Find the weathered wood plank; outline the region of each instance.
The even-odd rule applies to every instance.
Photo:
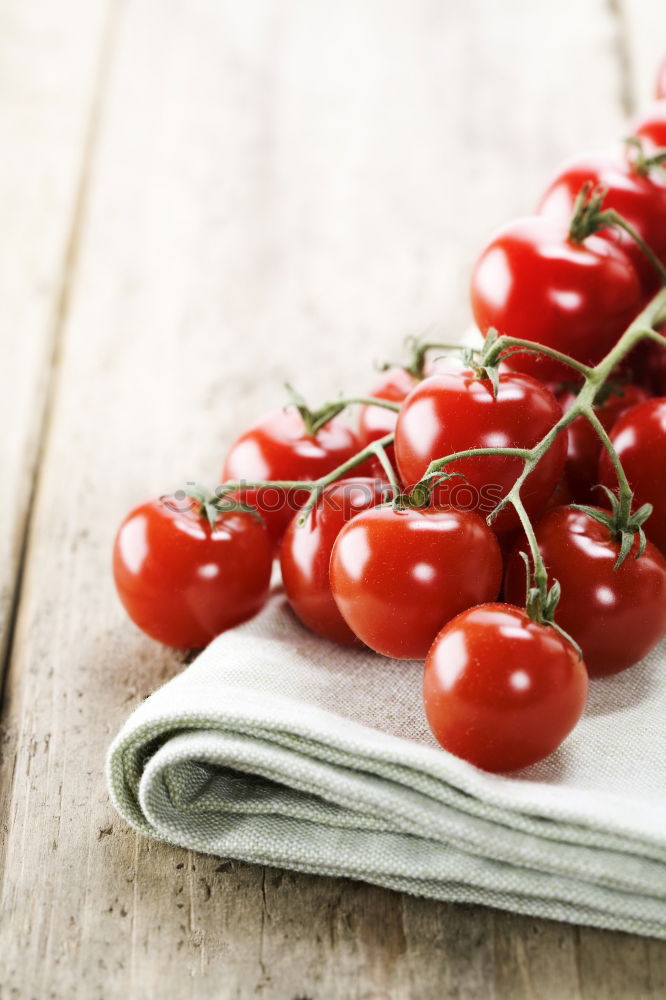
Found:
[[[0,285],[2,362],[0,366],[0,397],[3,407],[3,431],[0,435],[0,525],[0,684],[13,620],[14,602],[36,466],[49,397],[59,329],[67,297],[67,270],[77,236],[77,199],[84,182],[85,156],[106,4],[70,0],[58,5],[39,2],[0,4],[0,215],[3,239],[0,243]]]
[[[300,876],[196,856],[136,838],[110,810],[100,771],[107,743],[133,704],[182,666],[182,658],[145,640],[126,622],[113,596],[108,565],[113,530],[129,504],[192,477],[216,480],[224,442],[252,415],[281,399],[279,384],[288,376],[317,399],[344,386],[364,388],[372,359],[395,354],[403,333],[438,320],[452,336],[466,318],[466,277],[475,251],[491,226],[529,207],[555,161],[578,148],[605,141],[620,125],[617,76],[617,23],[604,0],[564,0],[551,10],[524,0],[494,6],[477,0],[317,4],[307,3],[129,0],[120,27],[62,350],[62,367],[39,491],[5,705],[8,746],[0,774],[7,861],[3,877],[0,981],[19,996],[86,997],[393,997],[596,997],[621,976],[618,965],[633,951],[651,955],[651,996],[665,961],[663,946],[617,935],[583,934],[563,925],[417,900],[356,883]]]

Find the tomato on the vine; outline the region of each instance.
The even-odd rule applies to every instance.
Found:
[[[140,629],[158,641],[177,648],[202,648],[223,631],[249,618],[261,609],[268,594],[272,563],[272,547],[265,525],[256,515],[239,511],[220,513],[213,528],[202,514],[200,506],[187,498],[171,497],[145,503],[131,512],[120,526],[113,549],[113,570],[118,594],[129,616]]]
[[[572,159],[561,168],[545,191],[539,204],[539,211],[546,216],[567,223],[571,218],[576,200],[583,185],[589,183],[605,192],[603,209],[614,209],[633,227],[661,261],[666,262],[666,184],[661,181],[656,170],[645,176],[632,166],[630,152],[624,157],[603,152],[598,152]],[[641,280],[645,296],[652,294],[659,286],[658,274],[641,249],[624,231],[603,229],[598,233],[623,250],[634,266]]]
[[[295,515],[282,540],[280,551],[282,578],[287,598],[297,617],[314,632],[328,639],[346,645],[363,645],[344,620],[333,598],[329,578],[329,565],[333,545],[343,525],[362,511],[382,503],[388,484],[378,479],[356,477],[337,482],[326,488],[303,525],[298,524],[299,514]]]
[[[585,416],[581,415],[569,425],[567,455],[565,467],[565,477],[572,491],[574,502],[588,504],[594,501],[596,496],[595,488],[598,482],[598,465],[602,447],[599,437],[595,430]],[[618,383],[609,387],[608,394],[602,403],[595,407],[596,413],[605,430],[609,432],[619,418],[629,409],[648,398],[646,390],[636,385]],[[573,392],[566,390],[558,398],[565,412],[575,401],[576,397]]]
[[[546,757],[558,747],[578,722],[585,707],[588,685],[586,670],[575,649],[553,627],[535,623],[519,607],[495,603],[475,607],[463,612],[446,625],[436,638],[426,660],[423,686],[425,713],[434,736],[443,748],[479,767],[492,772],[510,771],[528,766]]]
[[[497,396],[490,380],[478,378],[471,369],[442,370],[418,384],[404,401],[399,414],[395,442],[398,467],[403,482],[412,487],[423,477],[430,462],[460,451],[489,447],[509,447],[530,448],[537,444],[562,416],[562,409],[549,389],[530,376],[519,373],[500,373]],[[438,506],[450,505],[460,509],[473,510],[485,518],[511,488],[523,469],[523,459],[503,456],[485,456],[464,459],[447,465],[442,471],[461,475],[437,486],[434,495]],[[562,432],[524,483],[520,495],[529,513],[542,508],[561,477],[566,451],[566,432]],[[514,530],[519,524],[514,510],[507,506],[493,522],[493,528],[500,533]]]
[[[614,538],[609,528],[584,512],[567,507],[560,507],[545,514],[534,527],[538,546],[550,578],[559,580],[561,596],[555,612],[555,621],[580,645],[585,663],[591,676],[600,676],[624,670],[641,660],[666,632],[666,561],[657,548],[648,542],[644,553],[638,559],[639,538],[635,537],[632,549],[618,568],[614,569],[620,550],[620,541]],[[526,547],[521,542],[508,560],[505,582],[505,598],[511,603],[524,603],[526,596],[526,569],[519,550]]]
[[[301,415],[293,405],[283,409],[270,412],[256,422],[235,441],[227,454],[222,471],[222,482],[241,480],[248,482],[258,482],[270,480],[287,481],[313,481],[330,472],[355,455],[360,449],[357,436],[345,423],[333,418],[313,435],[308,433]],[[264,487],[257,489],[241,489],[234,495],[257,510],[264,519],[274,544],[278,544],[294,514],[307,500],[311,493],[306,489],[285,490],[273,487]],[[351,474],[364,474],[358,467]]]
[[[650,503],[653,507],[653,512],[644,525],[645,535],[666,555],[666,398],[662,397],[648,400],[630,409],[617,421],[610,434],[611,441],[634,493],[636,506]],[[599,482],[613,489],[617,488],[617,479],[607,452],[601,454],[599,470]]]
[[[330,582],[335,601],[349,627],[364,643],[377,652],[400,659],[424,658],[441,626],[466,607],[496,598],[501,583],[502,561],[496,537],[482,519],[470,512],[440,510],[433,508],[396,510],[389,504],[359,514],[343,527],[334,544],[330,564]]]
[[[504,336],[533,341],[568,355],[585,364],[594,365],[605,356],[640,309],[642,299],[638,276],[625,255],[608,241],[598,236],[590,236],[581,243],[574,243],[569,236],[569,214],[562,219],[527,217],[504,226],[489,242],[476,263],[471,281],[471,300],[475,320],[484,336],[492,327]],[[543,381],[566,381],[572,378],[572,369],[543,354],[506,352],[505,361],[512,369],[535,375]]]

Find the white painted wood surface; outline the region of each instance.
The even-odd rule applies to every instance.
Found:
[[[1,180],[5,229],[0,250],[10,269],[1,276],[3,357],[0,386],[8,413],[2,435],[3,525],[11,530],[0,551],[6,610],[18,579],[18,615],[8,643],[0,777],[3,853],[0,984],[11,997],[317,997],[659,997],[666,991],[666,948],[662,943],[411,898],[349,881],[307,877],[198,856],[135,837],[109,807],[101,772],[106,745],[132,706],[184,665],[181,657],[143,638],[125,619],[113,594],[108,556],[115,527],[130,505],[192,477],[216,482],[225,443],[252,416],[280,401],[287,376],[314,400],[371,382],[373,359],[397,355],[404,334],[436,322],[451,336],[466,322],[466,279],[475,253],[492,226],[530,209],[545,178],[563,156],[622,134],[626,102],[645,84],[636,58],[666,21],[656,4],[564,0],[556,5],[476,0],[349,0],[339,1],[125,0],[29,4],[0,0]],[[34,482],[35,500],[26,537],[25,509]]]

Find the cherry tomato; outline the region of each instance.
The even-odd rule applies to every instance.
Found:
[[[610,437],[635,495],[635,505],[652,504],[653,512],[644,525],[645,535],[666,555],[666,397],[647,400],[632,408],[619,419],[610,433]],[[617,488],[617,480],[607,453],[603,451],[599,468],[599,482],[613,489]]]
[[[304,525],[298,525],[298,514],[294,517],[283,538],[280,550],[280,563],[285,591],[290,604],[298,618],[314,632],[326,638],[345,645],[363,645],[343,619],[333,598],[329,580],[329,564],[333,545],[343,525],[360,512],[381,503],[388,484],[380,480],[367,478],[352,478],[334,483],[323,492]]]
[[[237,439],[227,454],[222,471],[222,481],[239,480],[250,482],[274,480],[283,481],[312,481],[336,468],[361,450],[356,434],[342,421],[333,418],[313,436],[307,434],[302,417],[294,406],[280,410],[276,410],[262,417]],[[271,487],[256,490],[244,489],[235,494],[246,503],[258,510],[265,521],[274,544],[278,544],[294,514],[307,500],[310,493],[306,490],[287,491]],[[363,470],[355,469],[356,474],[363,474]]]
[[[213,529],[192,501],[167,498],[144,503],[129,514],[118,531],[113,552],[113,570],[118,594],[129,616],[140,629],[158,641],[177,648],[201,648],[223,631],[251,617],[263,606],[268,593],[272,563],[272,547],[265,525],[254,515],[242,512],[221,513]]]
[[[570,504],[575,502],[573,493],[566,477],[563,477],[555,488],[545,506],[545,510],[549,510],[561,506]]]
[[[365,447],[372,442],[394,431],[397,420],[397,413],[387,409],[375,406],[362,406],[359,413],[358,434],[361,447]],[[391,402],[401,403],[418,381],[413,375],[403,368],[393,367],[385,372],[381,379],[375,384],[370,394],[374,398],[384,399]],[[386,450],[390,461],[395,466],[395,456],[394,447],[392,446]]]
[[[444,623],[466,607],[497,597],[501,583],[502,565],[498,544],[491,530],[476,514],[466,512],[431,509],[395,511],[390,504],[360,513],[343,527],[333,547],[330,566],[331,590],[343,617],[352,630],[364,643],[377,652],[401,659],[424,658],[435,636]]]
[[[445,626],[436,638],[426,660],[424,676],[424,700],[426,717],[434,736],[445,749],[479,767],[492,772],[509,771],[528,766],[546,757],[558,747],[578,722],[585,707],[588,685],[586,669],[575,650],[554,628],[534,623],[522,609],[505,604],[485,604],[463,612]]]
[[[666,99],[653,103],[645,112],[634,121],[632,128],[632,134],[640,138],[643,143],[643,149],[648,155],[652,155],[658,150],[666,149]]]
[[[643,387],[650,396],[666,396],[666,324],[660,330],[664,338],[664,346],[652,341],[642,340],[628,356],[623,363],[629,377]]]
[[[566,507],[560,507],[545,514],[535,527],[539,548],[550,577],[559,581],[562,591],[561,598],[555,613],[555,620],[581,647],[585,663],[591,676],[600,676],[621,671],[641,660],[666,632],[666,561],[657,548],[648,542],[644,554],[636,559],[639,542],[635,539],[633,549],[618,569],[614,569],[621,543],[613,537],[609,529],[585,513]],[[511,603],[524,603],[526,595],[526,570],[518,549],[526,546],[521,544],[514,551],[508,562],[505,583],[505,598]]]
[[[655,88],[655,96],[659,99],[666,99],[666,57],[662,62],[659,68]]]
[[[584,416],[579,416],[569,425],[567,457],[565,467],[565,476],[571,488],[573,498],[572,502],[590,504],[596,496],[595,488],[598,482],[598,465],[602,448],[600,440],[595,430]],[[648,398],[647,392],[641,387],[630,384],[616,384],[604,402],[595,408],[597,415],[605,429],[609,431],[624,412]],[[566,390],[558,398],[565,411],[576,401],[575,394]]]
[[[475,319],[483,335],[492,327],[501,334],[537,342],[562,352],[586,364],[596,364],[604,357],[640,309],[642,299],[637,275],[622,252],[598,236],[589,237],[581,244],[573,243],[568,237],[568,219],[564,220],[530,217],[512,222],[497,233],[483,251],[474,268],[471,286],[471,301]],[[570,381],[572,369],[544,355],[516,353],[505,356],[511,369],[535,375],[543,381]]]
[[[477,378],[470,369],[443,371],[424,380],[412,390],[401,407],[396,432],[396,455],[402,481],[411,486],[421,479],[431,461],[463,450],[486,447],[533,447],[562,416],[561,408],[548,388],[529,376],[518,373],[500,374],[497,398],[490,381]],[[454,478],[437,487],[435,494],[437,505],[473,510],[485,518],[513,485],[523,468],[523,460],[502,456],[468,458],[447,466],[444,471],[462,473],[466,478]],[[521,494],[528,512],[540,509],[553,491],[562,474],[566,450],[565,431],[557,439],[525,482]],[[513,509],[505,508],[493,522],[493,529],[501,533],[515,530],[519,523]]]
[[[597,152],[571,160],[556,174],[541,199],[538,210],[546,216],[568,223],[572,216],[574,204],[583,184],[588,182],[607,191],[602,207],[616,210],[631,224],[660,260],[666,260],[666,185],[659,180],[656,171],[645,177],[633,169],[628,157],[604,152]],[[659,286],[658,274],[635,242],[626,234],[617,230],[602,230],[598,235],[603,235],[622,249],[631,260],[640,278],[645,296],[652,294]]]

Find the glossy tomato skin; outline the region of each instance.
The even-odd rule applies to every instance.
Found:
[[[596,497],[596,487],[598,483],[598,465],[602,448],[599,437],[590,423],[584,416],[579,416],[569,425],[565,477],[571,489],[573,502],[584,504],[593,503]],[[648,398],[648,392],[639,386],[630,384],[618,385],[601,405],[595,408],[598,417],[606,430],[610,431],[619,418],[629,409]],[[565,412],[575,401],[575,394],[565,390],[558,398]]]
[[[336,418],[330,421],[312,437],[306,433],[302,418],[294,406],[266,414],[236,440],[227,454],[222,471],[222,481],[243,480],[250,482],[275,480],[288,481],[312,481],[336,468],[360,450],[357,435],[344,423]],[[265,521],[272,540],[277,545],[297,510],[307,501],[309,494],[307,490],[286,491],[273,488],[238,491],[237,496],[260,512]],[[358,468],[356,474],[364,474]]]
[[[444,627],[437,637],[426,659],[423,690],[426,717],[434,736],[444,749],[487,771],[504,772],[526,767],[546,757],[558,747],[576,725],[585,707],[588,685],[586,669],[573,647],[555,629],[532,622],[523,610],[507,604],[485,604],[463,612]]]
[[[576,244],[568,238],[568,221],[560,218],[528,217],[509,223],[492,238],[478,259],[472,275],[471,302],[475,320],[484,336],[491,327],[503,335],[537,342],[566,354],[586,364],[596,364],[605,356],[640,309],[642,297],[638,276],[625,255],[608,241],[596,236],[588,238],[583,244]],[[506,362],[512,369],[534,375],[545,382],[571,380],[571,369],[544,355],[516,353],[506,356]]]
[[[616,154],[604,152],[593,153],[576,158],[565,164],[553,179],[540,200],[539,211],[548,217],[569,223],[577,196],[583,184],[588,182],[607,191],[603,204],[604,208],[616,210],[632,225],[662,261],[666,259],[666,184],[659,181],[655,172],[645,177],[633,169],[628,156],[622,150]],[[603,230],[598,234],[605,236],[623,250],[632,262],[640,278],[645,298],[654,293],[659,285],[658,275],[641,250],[627,234],[612,230]]]
[[[304,525],[297,525],[298,514],[294,516],[282,540],[280,551],[280,562],[284,587],[289,602],[297,617],[310,629],[323,637],[344,645],[361,646],[361,642],[345,622],[333,598],[329,580],[329,565],[333,545],[344,524],[359,513],[382,502],[387,486],[386,482],[376,479],[361,477],[337,482],[326,489]]]
[[[631,133],[641,139],[645,153],[652,155],[658,150],[666,148],[666,98],[654,102],[649,108],[634,121]]]
[[[360,514],[343,527],[333,547],[330,568],[331,589],[343,617],[354,633],[369,647],[379,653],[401,659],[423,659],[441,626],[465,607],[497,597],[501,583],[502,563],[496,538],[482,519],[473,513],[432,509],[395,511],[389,504]]]
[[[362,447],[390,433],[395,429],[397,414],[393,411],[379,407],[365,405],[360,408],[359,415],[358,436]],[[369,394],[370,396],[396,403],[401,403],[419,380],[404,368],[394,367],[385,372],[382,376],[373,386]]]
[[[635,506],[651,503],[654,511],[644,525],[645,535],[666,555],[666,396],[646,401],[632,408],[618,420],[611,432],[610,437],[635,495]],[[599,481],[613,490],[618,486],[608,455],[605,451],[601,457],[599,468]]]
[[[399,414],[396,435],[396,456],[402,481],[410,487],[421,479],[431,461],[467,449],[489,447],[533,447],[562,416],[561,407],[551,392],[534,378],[520,373],[499,374],[499,393],[494,397],[491,381],[478,379],[468,368],[460,371],[443,370],[421,382],[407,397]],[[439,506],[447,505],[475,511],[485,518],[513,485],[523,468],[522,460],[500,456],[465,459],[447,466],[445,471],[462,473],[467,479],[455,478],[438,487],[435,494]],[[561,477],[566,453],[566,432],[562,432],[525,482],[521,495],[529,513],[539,509],[546,502]],[[493,529],[500,534],[516,530],[518,523],[514,510],[505,508],[493,522]]]
[[[359,409],[358,434],[360,446],[364,447],[394,431],[397,420],[397,413],[381,407],[364,405]],[[369,393],[373,397],[400,404],[419,380],[404,368],[394,367],[385,372]],[[395,452],[393,444],[386,451],[390,461],[395,468]]]
[[[586,514],[568,507],[560,507],[548,512],[535,526],[537,541],[550,577],[559,581],[562,593],[555,615],[556,622],[579,643],[590,676],[612,674],[630,667],[644,657],[666,632],[666,561],[657,548],[649,542],[643,555],[637,559],[638,539],[634,542],[633,550],[618,569],[613,569],[620,551],[620,543],[612,537],[609,529]],[[525,566],[519,552],[523,544],[516,548],[508,561],[505,582],[505,597],[511,603],[524,604],[526,584]]]
[[[120,525],[113,551],[113,571],[118,594],[129,616],[141,630],[164,644],[178,648],[202,648],[223,631],[249,618],[261,609],[268,594],[272,563],[272,546],[265,526],[256,516],[241,512],[231,512],[220,515],[214,529],[201,517],[195,504],[167,498],[146,503],[134,509]]]

